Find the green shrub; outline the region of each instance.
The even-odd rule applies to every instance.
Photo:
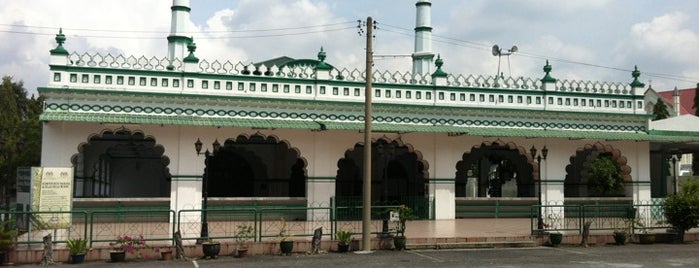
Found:
[[[337,239],[341,242],[338,242],[343,245],[347,245],[351,242],[353,233],[349,231],[341,231],[343,230],[336,232]]]
[[[85,254],[87,251],[87,246],[88,240],[86,239],[80,238],[76,238],[74,239],[70,239],[66,241],[66,243],[69,249],[70,254],[73,255]]]

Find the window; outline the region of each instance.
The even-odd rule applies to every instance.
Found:
[[[473,101],[471,102],[475,101],[475,94],[470,94],[470,98],[469,96],[470,101]]]
[[[215,90],[219,90],[220,88],[220,81],[214,81],[214,88]]]
[[[517,96],[517,103],[521,103],[519,104],[523,103],[523,97],[521,96]]]
[[[566,106],[570,106],[571,105],[571,101],[570,98],[566,98],[565,100],[565,104]]]
[[[256,91],[256,84],[254,83],[249,83],[249,91],[253,92]]]
[[[117,76],[116,83],[119,85],[123,85],[124,83],[124,77],[122,76]]]
[[[579,100],[577,99],[572,100],[574,101],[573,104],[574,102],[574,106],[578,106],[579,104]]]
[[[360,90],[359,88],[355,88],[354,91],[354,95],[356,96],[360,96]]]
[[[396,98],[401,98],[401,91],[397,90],[395,93]]]
[[[240,91],[244,91],[244,83],[242,82],[238,82],[237,86],[237,90]]]
[[[532,102],[531,96],[527,96],[526,101],[527,104],[531,104]]]
[[[226,82],[226,90],[232,90],[232,82]]]
[[[178,79],[174,79],[173,82],[173,87],[178,88],[176,87],[180,87],[180,80]]]
[[[444,92],[438,92],[438,99],[440,100],[444,100]]]
[[[553,97],[549,97],[548,100],[548,104],[549,104],[553,105],[554,103],[554,98]]]
[[[299,85],[295,85],[295,93],[300,94],[301,92],[301,86]]]
[[[498,97],[498,101],[499,103],[503,103],[504,101],[504,96],[503,95],[499,95]]]
[[[381,91],[382,90],[379,89],[375,90],[375,97],[381,97]]]
[[[416,99],[421,99],[422,97],[422,93],[421,95],[422,92],[421,91],[417,91],[416,94]]]
[[[466,97],[467,96],[463,93],[461,93],[460,96],[460,101],[463,101],[461,102],[465,101]]]
[[[166,87],[168,86],[168,80],[167,78],[163,78],[162,80],[161,78],[161,86]]]
[[[272,91],[273,93],[277,93],[278,91],[278,84],[273,84],[272,87]]]
[[[484,94],[480,94],[479,97],[479,101],[481,102],[485,102],[485,96]]]
[[[135,85],[135,77],[131,76],[129,77],[128,78],[128,85],[132,85],[131,86]]]
[[[262,83],[261,86],[261,92],[267,92],[267,85],[266,83]]]
[[[536,104],[538,105],[542,104],[542,98],[540,97],[536,97]]]
[[[61,80],[61,74],[59,73],[54,73],[54,77],[53,81],[58,82],[62,81]]]
[[[70,74],[70,82],[72,83],[76,83],[77,81],[77,74]]]
[[[343,88],[343,95],[345,96],[349,96],[349,88],[345,88],[347,87]]]
[[[387,98],[391,98],[391,91],[389,90],[385,90],[385,97]]]
[[[89,81],[89,75],[85,74],[84,73],[81,77],[81,82],[84,83],[88,83]]]
[[[337,87],[333,87],[333,95],[339,95],[339,88]]]
[[[326,94],[326,87],[324,86],[320,86],[320,94]]]
[[[192,79],[188,79],[187,82],[187,87],[189,88],[193,88],[194,86],[194,80]]]
[[[94,75],[93,78],[93,82],[97,84],[100,84],[101,82],[101,76],[99,75]]]
[[[139,77],[139,86],[146,86],[146,84],[147,82],[145,77],[141,77],[140,79]]]
[[[508,96],[508,103],[513,103],[513,96]]]
[[[450,99],[451,101],[455,101],[456,99],[456,94],[454,93],[450,93]]]
[[[587,105],[586,99],[582,99],[581,102],[581,106],[586,107],[584,106],[588,106]]]
[[[489,102],[495,102],[495,96],[493,95],[489,95]]]
[[[306,94],[312,94],[312,87],[310,86],[306,86]]]
[[[288,85],[284,85],[283,88],[283,93],[289,93],[290,91],[290,86]]]
[[[642,101],[638,101],[637,104],[637,108],[639,109],[643,109],[643,107],[642,103],[643,105]]]
[[[431,100],[432,99],[432,95],[431,92],[426,92],[426,98],[427,100]]]
[[[201,84],[202,89],[208,89],[208,81],[204,80],[203,80]]]
[[[405,94],[407,99],[411,99],[411,91],[406,91],[406,93]]]

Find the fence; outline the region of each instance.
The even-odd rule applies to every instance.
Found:
[[[589,205],[535,205],[531,206],[531,214],[534,215],[531,219],[531,232],[534,233],[541,230],[538,226],[538,220],[539,210],[541,210],[543,224],[546,231],[577,231],[582,234],[583,224],[590,221],[590,231],[596,231],[622,229],[626,227],[631,227],[633,231],[641,229],[645,231],[653,229],[669,228],[670,227],[665,220],[661,204],[593,204]]]

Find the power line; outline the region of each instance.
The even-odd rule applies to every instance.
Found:
[[[517,54],[529,58],[543,59],[558,62],[585,66],[612,70],[626,72],[632,72],[633,70],[625,68],[615,67],[566,59],[532,53],[524,52],[520,50]],[[446,44],[469,48],[483,50],[491,50],[491,45],[444,36],[432,34],[433,41]],[[642,73],[646,76],[686,82],[694,82],[699,81],[699,79],[685,76],[652,72],[645,71]],[[411,37],[415,34],[413,30],[397,26],[389,25],[384,23],[383,26],[397,29],[402,31],[391,30],[384,28],[379,29],[389,32]]]
[[[331,26],[355,24],[355,21],[346,21],[342,22],[324,24],[293,27],[258,29],[234,30],[220,30],[198,31],[184,31],[178,33],[187,34],[217,33],[236,33],[259,32],[285,31],[326,27]],[[78,28],[55,27],[7,24],[0,24],[0,26],[11,27],[34,29],[44,29],[56,31],[62,28],[63,30],[68,31],[98,32],[119,33],[144,33],[165,34],[169,34],[170,30],[151,31],[153,30],[124,30],[102,29]]]

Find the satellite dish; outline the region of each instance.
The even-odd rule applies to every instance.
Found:
[[[518,51],[518,47],[515,45],[513,45],[509,52],[512,52],[513,53]]]
[[[500,55],[500,49],[498,45],[494,45],[492,48],[492,54],[493,56],[497,56]]]

